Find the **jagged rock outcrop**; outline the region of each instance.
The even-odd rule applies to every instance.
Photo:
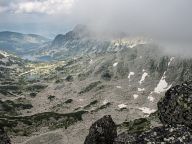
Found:
[[[163,125],[163,126],[156,127],[149,129],[142,129],[144,130],[139,129],[139,131],[135,130],[136,131],[131,131],[130,129],[120,134],[116,137],[109,133],[110,135],[106,135],[103,137],[107,137],[113,139],[109,142],[111,142],[114,140],[113,144],[125,144],[132,143],[130,144],[158,143],[175,143],[173,144],[182,143],[191,143],[192,141],[192,86],[192,81],[188,82],[186,82],[180,85],[175,86],[171,88],[166,92],[165,96],[158,104],[158,116]],[[93,125],[90,130],[90,133],[86,140],[90,140],[85,144],[92,144],[95,139],[95,134],[97,139],[101,139],[102,137],[101,136],[97,134],[97,125],[95,124],[99,123],[103,119],[105,123],[108,123],[112,121],[112,119],[106,119],[103,118],[100,120]],[[107,132],[111,131],[111,129],[115,130],[114,126],[106,125],[105,130]],[[143,125],[143,122],[138,125]],[[128,126],[129,128],[129,122],[128,124],[127,128]]]
[[[94,123],[90,128],[88,136],[87,136],[85,141],[84,144],[113,144],[114,140],[117,136],[117,129],[115,124],[112,119],[110,115],[107,115],[105,116]]]
[[[181,85],[178,85],[171,88],[165,93],[165,97],[161,100],[158,103],[158,111],[159,117],[162,123],[165,124],[171,125],[178,124],[183,124],[191,128],[192,128],[192,81],[188,82],[186,82]]]
[[[190,130],[188,127],[180,125],[177,125],[172,127],[170,126],[165,127],[165,126],[160,127],[156,127],[148,131],[140,133],[134,133],[130,134],[129,132],[125,132],[119,135],[118,136],[115,141],[114,144],[128,144],[126,143],[134,144],[156,143],[154,144],[162,143],[183,143],[190,143],[192,140],[192,135]]]
[[[10,138],[9,138],[3,128],[0,128],[0,144],[11,144]]]

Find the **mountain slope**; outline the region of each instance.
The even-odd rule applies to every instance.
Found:
[[[0,51],[0,76],[1,80],[7,78],[7,79],[11,77],[12,76],[17,73],[17,70],[18,72],[20,68],[24,66],[24,61],[18,57],[15,56],[11,54],[6,53],[8,52]]]
[[[7,53],[1,51],[0,60],[2,64],[2,68],[8,68],[17,63],[21,71],[10,71],[11,74],[16,75],[11,79],[16,78],[10,82],[4,75],[4,86],[11,86],[8,90],[12,95],[8,95],[2,94],[0,104],[2,119],[7,118],[3,122],[14,143],[36,143],[41,142],[48,143],[50,137],[54,137],[52,143],[62,142],[75,143],[79,144],[83,143],[88,132],[88,128],[92,123],[106,114],[111,115],[117,124],[139,118],[149,117],[149,115],[157,110],[157,102],[162,98],[164,94],[170,87],[183,82],[183,81],[192,79],[192,59],[187,59],[165,54],[160,47],[150,41],[140,38],[104,39],[100,39],[91,32],[84,26],[79,26],[65,35],[58,35],[52,43],[47,45],[37,52],[37,58],[48,56],[53,60],[63,60],[65,61],[34,62],[26,63]],[[77,121],[70,123],[70,120],[66,119],[65,114],[73,115],[75,113],[79,119]],[[8,72],[4,71],[2,72],[5,76]],[[13,87],[16,83],[19,88]],[[10,121],[13,125],[9,126]],[[34,128],[38,125],[37,129]]]
[[[83,143],[84,139],[88,132],[88,128],[93,122],[101,117],[106,113],[112,116],[117,124],[119,124],[125,121],[129,121],[137,118],[148,117],[149,115],[157,110],[157,103],[163,96],[167,89],[185,80],[192,78],[191,70],[192,66],[191,59],[182,59],[182,58],[165,55],[156,45],[150,44],[141,44],[143,45],[138,45],[133,48],[126,48],[119,51],[88,55],[67,60],[55,67],[51,72],[41,76],[38,80],[46,82],[48,86],[38,92],[35,97],[25,97],[30,100],[33,107],[22,111],[24,115],[31,116],[38,113],[52,112],[59,113],[68,113],[82,111],[87,111],[87,113],[83,114],[83,120],[70,126],[67,130],[63,131],[62,134],[65,135],[70,143]],[[37,139],[46,141],[46,134],[38,137]],[[75,135],[76,139],[72,139]]]
[[[18,94],[20,92],[19,88],[21,85],[21,83],[16,84],[19,80],[19,73],[23,72],[23,71],[25,67],[25,61],[18,57],[3,51],[0,51],[0,94],[2,99],[5,95],[9,96],[10,95],[14,96]],[[4,95],[1,95],[2,94]]]

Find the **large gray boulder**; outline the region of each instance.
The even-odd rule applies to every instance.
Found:
[[[113,144],[114,140],[117,136],[117,129],[115,124],[110,115],[107,115],[103,117],[94,123],[93,124],[90,128],[88,136],[87,136],[85,141],[84,144]]]
[[[0,128],[0,144],[11,144],[10,138],[9,138],[3,128]]]

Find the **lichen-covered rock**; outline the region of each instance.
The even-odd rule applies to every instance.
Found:
[[[160,101],[158,103],[158,111],[159,117],[161,121],[164,125],[168,124],[169,125],[179,124],[183,124],[191,128],[192,128],[192,81],[188,82],[186,82],[181,85],[178,85],[171,88],[165,93],[165,97]]]
[[[3,128],[0,128],[0,144],[11,144],[10,139],[5,132]]]
[[[113,144],[114,140],[117,136],[117,129],[115,124],[110,115],[106,115],[108,116],[105,116],[94,123],[90,128],[88,136],[87,136],[85,141],[84,144]]]
[[[185,126],[179,125],[175,125],[177,126],[169,126],[165,127],[165,126],[160,127],[156,127],[151,130],[147,132],[142,133],[138,138],[137,143],[145,143],[149,142],[154,143],[162,143],[160,142],[169,143],[188,143],[192,141],[192,135],[189,128]]]
[[[129,132],[125,132],[119,135],[118,136],[115,141],[114,144],[129,144],[127,143],[136,144],[154,143],[156,144],[165,143],[172,143],[176,144],[183,143],[190,143],[192,140],[192,135],[190,131],[190,129],[185,126],[179,125],[177,125],[173,127],[168,126],[168,127],[163,126],[161,127],[156,127],[148,131],[140,133],[133,133],[129,134]]]

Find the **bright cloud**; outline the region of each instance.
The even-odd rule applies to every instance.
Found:
[[[65,13],[69,13],[73,5],[75,0],[43,0],[45,1],[27,0],[29,1],[19,0],[21,1],[17,1],[10,3],[9,7],[9,11],[13,11],[15,13],[37,13],[48,14]],[[1,7],[0,10],[1,12]]]
[[[0,7],[0,13],[7,11],[7,7],[1,6]]]

